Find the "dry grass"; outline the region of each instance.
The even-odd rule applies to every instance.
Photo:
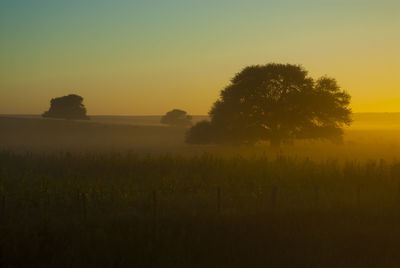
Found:
[[[400,164],[397,160],[400,142],[396,139],[400,133],[396,128],[383,128],[371,129],[359,127],[346,131],[344,144],[340,146],[323,142],[297,142],[293,145],[284,145],[279,152],[272,152],[266,144],[248,148],[205,146],[188,146],[183,143],[185,129],[156,126],[145,126],[52,120],[0,118],[0,144],[3,150],[0,154],[0,266],[7,267],[399,267],[400,259],[397,250],[400,239]]]
[[[247,158],[243,157],[221,158],[207,154],[195,157],[162,156],[142,157],[130,154],[19,154],[1,153],[0,157],[1,221],[1,262],[6,267],[35,266],[46,267],[75,266],[168,267],[330,267],[397,267],[400,263],[397,249],[400,233],[397,227],[400,222],[399,163],[373,162],[362,164],[354,161],[343,164],[334,161],[318,162],[281,157],[271,161],[264,157]]]

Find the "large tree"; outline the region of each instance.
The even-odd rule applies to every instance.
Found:
[[[324,76],[316,80],[310,77],[305,69],[298,65],[272,63],[265,65],[259,65],[246,67],[232,79],[230,84],[220,92],[220,97],[214,104],[210,112],[211,121],[207,123],[203,122],[189,130],[186,137],[188,143],[253,143],[263,140],[268,140],[274,146],[279,146],[282,141],[288,141],[298,138],[341,140],[343,133],[342,127],[351,123],[350,95],[340,88],[335,79]]]
[[[83,103],[83,99],[80,95],[71,94],[66,96],[51,99],[50,103],[50,107],[48,111],[45,112],[41,115],[44,117],[54,118],[69,119],[90,119],[86,114],[86,109]]]

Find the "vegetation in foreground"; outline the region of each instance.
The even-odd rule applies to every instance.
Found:
[[[102,267],[397,267],[400,263],[397,250],[400,239],[400,196],[399,192],[400,174],[400,163],[380,161],[361,163],[354,161],[341,164],[335,161],[318,162],[282,157],[271,159],[264,157],[246,158],[242,157],[220,158],[207,154],[194,157],[162,156],[144,157],[128,154],[17,154],[2,152],[0,156],[0,247],[0,261],[2,267],[89,267],[93,266]]]

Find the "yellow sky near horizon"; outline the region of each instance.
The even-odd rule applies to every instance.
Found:
[[[73,93],[83,96],[89,114],[130,115],[158,115],[174,108],[184,109],[191,114],[206,114],[222,89],[236,73],[246,66],[272,62],[302,64],[314,78],[325,75],[336,78],[341,86],[352,95],[352,107],[354,112],[400,112],[400,30],[400,3],[392,0],[349,0],[307,0],[302,2],[286,0],[282,1],[250,1],[222,0],[218,3],[207,0],[201,2],[174,0],[168,3],[156,1],[152,3],[119,0],[112,4],[107,1],[74,1],[66,2],[38,0],[34,2],[6,0],[0,3],[0,97],[0,114],[38,114],[48,109],[50,98]]]

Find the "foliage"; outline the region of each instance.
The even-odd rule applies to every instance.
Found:
[[[162,117],[160,122],[163,124],[165,124],[173,126],[189,126],[193,123],[191,121],[193,116],[187,115],[187,112],[182,110],[176,109],[174,109],[168,112]]]
[[[342,164],[333,160],[320,162],[282,157],[271,159],[263,157],[246,158],[238,157],[222,158],[207,154],[187,158],[176,156],[139,157],[133,154],[16,154],[1,152],[0,158],[0,262],[3,267],[251,267],[328,267],[360,267],[397,267],[400,263],[397,244],[400,238],[399,193],[400,164],[372,161],[362,163],[351,161]]]
[[[83,99],[80,95],[71,94],[66,96],[51,99],[51,104],[49,110],[43,113],[43,117],[55,118],[70,119],[89,119],[86,114],[86,109],[83,103]]]
[[[351,97],[339,87],[335,79],[326,77],[322,77],[314,81],[303,67],[297,65],[283,64],[268,64],[263,66],[258,65],[245,68],[232,79],[230,84],[220,94],[220,99],[216,101],[210,112],[211,122],[207,128],[213,133],[214,143],[252,143],[262,140],[269,140],[272,145],[278,146],[281,142],[298,138],[305,139],[314,139],[318,138],[329,139],[337,141],[341,139],[343,134],[342,127],[351,123],[351,111],[348,107]],[[193,128],[188,134],[187,142],[192,143],[199,143],[210,142],[208,135],[205,140],[195,131],[204,131],[204,122],[203,127]]]
[[[213,126],[212,128],[211,122],[205,120],[200,122],[199,122],[187,131],[186,136],[186,142],[191,143],[204,144],[211,143],[216,139],[216,135],[218,135],[219,134],[215,132]]]

